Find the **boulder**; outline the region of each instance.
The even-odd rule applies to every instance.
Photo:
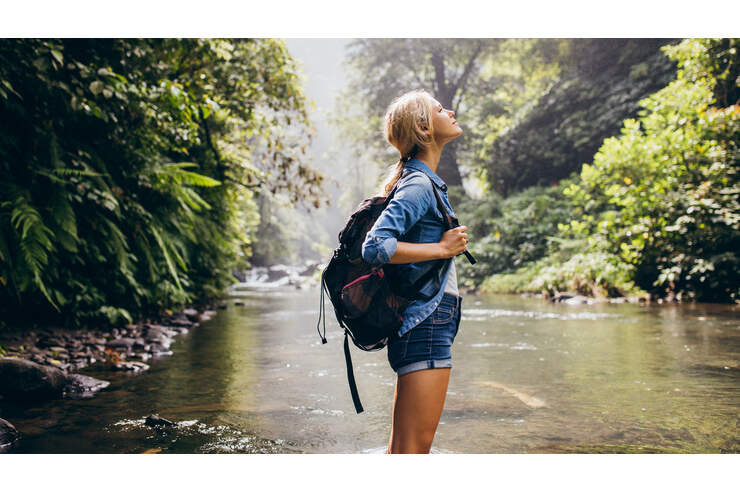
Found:
[[[75,398],[84,398],[91,397],[101,390],[109,386],[110,382],[79,374],[72,374],[68,375],[66,384],[62,392],[67,396]]]
[[[299,275],[304,277],[313,275],[320,265],[320,261],[308,261],[303,268],[299,273]]]
[[[194,321],[197,321],[199,312],[195,309],[191,308],[187,308],[182,311],[182,314]]]
[[[572,305],[583,304],[589,304],[590,300],[587,297],[578,295],[572,297],[565,300],[565,303]]]
[[[152,427],[167,426],[175,426],[175,423],[171,421],[161,417],[156,414],[148,416],[145,420],[145,424]]]
[[[569,293],[555,293],[550,300],[555,303],[558,302],[564,302],[567,300],[574,298],[576,295]]]
[[[65,345],[65,341],[61,338],[57,337],[42,336],[35,345],[40,348],[61,347]]]
[[[115,339],[107,342],[107,346],[114,349],[123,350],[121,349],[129,350],[133,347],[136,342],[136,340],[132,338],[128,338],[124,337],[125,338]]]
[[[149,369],[149,365],[142,362],[134,361],[122,361],[114,364],[114,369],[122,371],[128,371],[138,373]]]
[[[60,396],[66,381],[66,375],[60,370],[53,367],[41,365],[24,359],[12,358],[0,358],[0,394],[9,399],[22,400],[42,400]]]
[[[16,428],[9,422],[1,418],[0,419],[0,453],[8,452],[16,445],[20,437],[20,435]]]
[[[180,316],[178,317],[173,319],[169,322],[172,326],[181,327],[189,327],[193,325],[193,322],[186,317],[184,316]]]

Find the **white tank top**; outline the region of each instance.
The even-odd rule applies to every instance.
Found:
[[[450,270],[445,287],[444,292],[451,294],[455,296],[459,296],[456,271],[455,264],[455,257],[452,257],[451,261]]]

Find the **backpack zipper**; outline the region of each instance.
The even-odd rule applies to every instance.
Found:
[[[378,275],[379,279],[383,277],[383,271],[381,270],[374,270],[367,274],[359,277],[346,285],[342,288],[342,291],[355,284],[361,281],[369,278],[374,275]]]

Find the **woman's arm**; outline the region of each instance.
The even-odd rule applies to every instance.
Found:
[[[445,231],[440,242],[434,243],[425,243],[397,242],[396,250],[389,262],[391,264],[399,264],[447,258],[453,257],[466,249],[467,239],[466,226],[461,226]]]

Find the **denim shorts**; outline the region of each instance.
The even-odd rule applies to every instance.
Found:
[[[388,345],[388,358],[391,368],[400,376],[414,371],[437,368],[451,368],[451,346],[458,331],[461,318],[461,309],[462,297],[444,293],[439,305],[432,314],[401,337],[394,334],[390,339]]]

